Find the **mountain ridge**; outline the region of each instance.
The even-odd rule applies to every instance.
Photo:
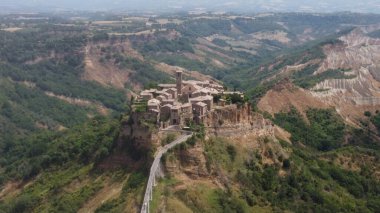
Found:
[[[356,1],[335,1],[334,3],[327,1],[308,1],[308,2],[296,0],[286,1],[276,1],[272,0],[268,1],[244,1],[240,0],[230,1],[210,1],[206,2],[198,0],[190,2],[186,1],[158,1],[146,0],[144,5],[135,0],[129,1],[127,4],[119,0],[115,0],[105,3],[101,0],[91,1],[83,1],[79,4],[75,1],[52,1],[40,0],[31,2],[23,0],[16,1],[4,1],[0,2],[0,6],[6,6],[11,9],[14,8],[26,7],[26,9],[38,11],[45,10],[49,11],[60,10],[98,10],[102,11],[107,10],[121,10],[156,11],[154,12],[163,11],[168,12],[173,11],[194,10],[200,12],[209,11],[246,12],[330,12],[349,11],[370,13],[368,12],[378,13],[379,5],[376,0],[368,0],[365,5]]]

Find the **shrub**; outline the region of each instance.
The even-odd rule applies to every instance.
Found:
[[[368,199],[367,203],[367,207],[374,212],[379,211],[380,207],[380,197],[378,196],[376,197],[375,197]]]
[[[123,191],[127,191],[135,189],[140,186],[145,182],[146,178],[142,173],[137,172],[130,175],[132,176],[129,177],[127,182],[123,188]]]
[[[291,165],[290,160],[289,159],[285,159],[283,162],[283,168],[285,169],[289,169]]]
[[[234,161],[236,157],[237,153],[236,148],[232,145],[228,145],[227,147],[227,151],[229,155],[231,160]]]
[[[371,117],[371,115],[372,115],[370,111],[365,111],[364,114],[366,117]]]
[[[380,132],[380,113],[377,113],[371,120],[373,124],[377,127],[377,128]]]
[[[225,213],[246,213],[248,212],[246,208],[246,203],[239,199],[233,196],[226,194],[219,194],[219,204],[222,208],[222,212]]]
[[[197,138],[196,140],[196,136],[193,135],[193,136],[188,139],[187,139],[186,143],[191,146],[195,146]]]
[[[32,207],[36,204],[37,200],[36,198],[29,195],[24,195],[15,200],[13,204],[11,204],[10,212],[13,213],[25,213],[29,212]]]
[[[176,135],[172,133],[169,133],[166,137],[161,140],[161,144],[164,145],[168,144],[172,142],[176,139]]]

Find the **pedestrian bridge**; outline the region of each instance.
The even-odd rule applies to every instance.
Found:
[[[183,134],[178,138],[172,142],[166,145],[156,152],[154,160],[153,163],[151,167],[148,181],[144,196],[143,205],[142,203],[141,213],[149,213],[150,205],[150,201],[152,201],[153,197],[153,188],[156,184],[156,178],[160,173],[161,172],[160,163],[162,156],[177,145],[186,142],[189,138],[193,136],[193,133],[188,131],[179,130],[173,129],[175,128],[171,128],[169,129],[165,129],[160,131],[171,132],[179,132]]]

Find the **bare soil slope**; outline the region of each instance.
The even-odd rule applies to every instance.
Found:
[[[312,95],[310,91],[297,87],[288,81],[282,81],[272,89],[259,101],[258,106],[260,110],[265,111],[269,113],[273,116],[273,115],[282,111],[289,111],[293,105],[306,119],[305,111],[310,108],[314,107],[315,108],[328,108],[329,106],[317,98]]]
[[[102,61],[101,58],[105,56],[103,52],[105,48],[111,48],[112,52],[121,54],[127,57],[135,58],[143,61],[143,56],[133,49],[128,41],[117,41],[113,42],[109,41],[106,42],[94,43],[90,43],[86,46],[85,55],[85,72],[83,76],[85,80],[95,81],[103,85],[107,85],[112,86],[119,88],[124,88],[124,84],[129,81],[129,77],[132,71],[123,69],[120,68],[113,63],[113,61],[107,60]]]

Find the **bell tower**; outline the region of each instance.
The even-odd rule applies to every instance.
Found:
[[[176,83],[177,93],[178,95],[182,95],[182,86],[183,88],[182,83],[182,71],[176,71]]]

